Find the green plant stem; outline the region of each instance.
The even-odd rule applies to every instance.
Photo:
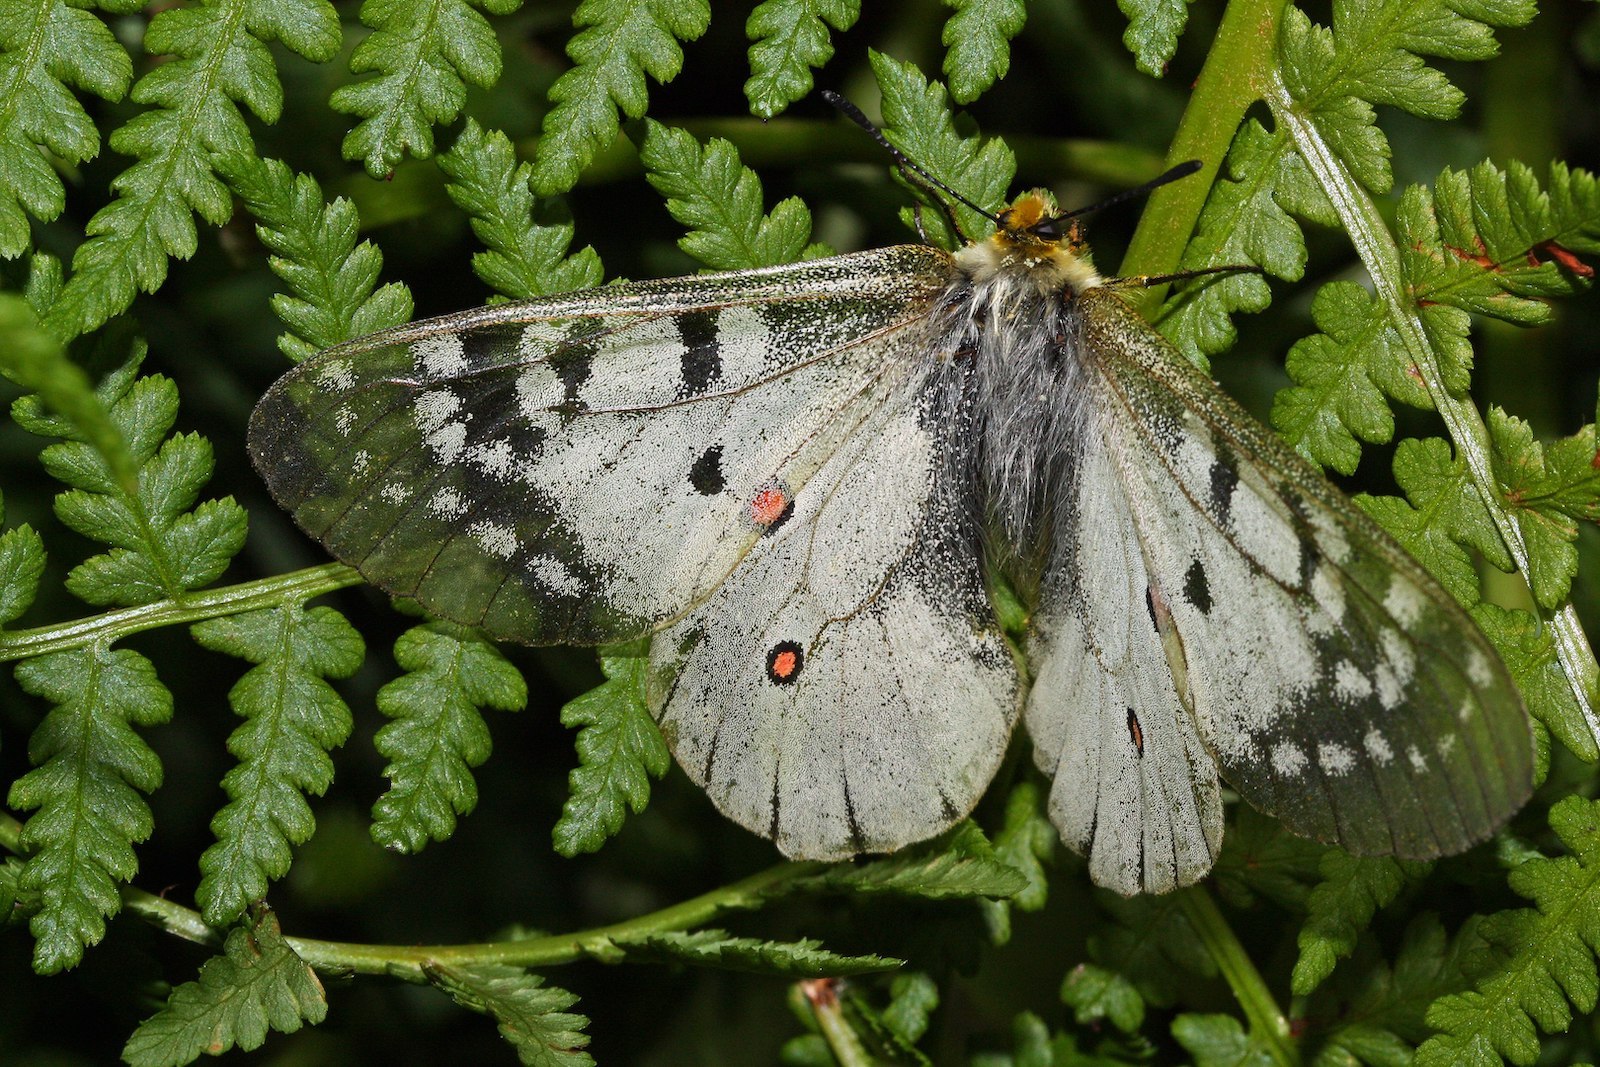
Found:
[[[0,663],[81,647],[96,641],[110,643],[137,632],[305,600],[363,582],[358,572],[342,564],[332,563],[255,581],[196,592],[179,599],[169,599],[64,623],[23,630],[0,631]]]
[[[490,942],[432,946],[347,943],[288,936],[287,941],[305,962],[327,972],[386,974],[412,981],[424,981],[424,965],[441,964],[460,967],[488,964],[541,967],[588,959],[617,963],[626,956],[626,944],[658,934],[701,926],[727,911],[755,909],[824,869],[826,864],[811,862],[782,863],[738,881],[643,916],[575,933]],[[205,922],[198,911],[128,885],[121,892],[126,910],[177,936],[199,944],[221,945],[220,932]],[[0,849],[21,853],[21,824],[9,815],[0,814]]]
[[[626,944],[655,935],[700,926],[729,911],[757,908],[826,868],[826,864],[814,862],[785,862],[685,901],[642,916],[576,933],[490,942],[432,946],[347,943],[288,936],[287,942],[306,963],[327,972],[385,974],[411,981],[425,981],[424,965],[439,964],[460,967],[488,964],[543,967],[589,959],[615,963],[626,957]],[[218,930],[205,922],[198,911],[131,886],[124,886],[121,896],[126,910],[172,934],[196,943],[217,947],[223,941]],[[11,816],[0,813],[0,847],[16,855],[21,853],[21,824]]]
[[[1291,1039],[1288,1021],[1272,995],[1265,982],[1207,890],[1202,885],[1179,891],[1178,902],[1186,918],[1198,935],[1226,980],[1244,1012],[1250,1028],[1274,1063],[1287,1067],[1297,1067],[1301,1059]]]
[[[414,981],[422,981],[424,964],[462,966],[497,964],[531,967],[551,966],[586,958],[616,963],[626,955],[624,944],[656,934],[700,926],[726,911],[754,909],[771,899],[783,885],[814,874],[825,866],[818,863],[784,863],[691,899],[639,917],[585,931],[543,937],[459,945],[376,945],[332,942],[294,937],[287,940],[305,962],[325,970],[388,974]]]
[[[814,1020],[839,1067],[873,1067],[875,1060],[867,1051],[846,1017],[839,997],[837,983],[826,979],[802,983],[802,990],[811,1009]]]
[[[1275,52],[1278,23],[1287,0],[1233,0],[1228,5],[1166,158],[1169,166],[1197,158],[1204,166],[1198,176],[1169,184],[1152,194],[1121,266],[1124,277],[1175,272],[1220,167],[1249,107],[1261,98]],[[1160,303],[1160,291],[1152,290],[1140,296],[1140,309],[1148,311]]]
[[[1276,70],[1266,89],[1266,100],[1280,129],[1285,130],[1332,204],[1372,280],[1376,294],[1446,426],[1447,433],[1465,463],[1473,483],[1515,565],[1524,578],[1531,572],[1528,548],[1517,523],[1504,506],[1502,493],[1493,471],[1489,435],[1483,417],[1469,396],[1455,396],[1448,388],[1413,302],[1404,290],[1401,253],[1373,198],[1351,175],[1310,116],[1292,96]],[[1592,763],[1600,758],[1600,719],[1594,706],[1600,694],[1600,666],[1571,604],[1549,619],[1559,661],[1590,734],[1591,744],[1579,756]]]

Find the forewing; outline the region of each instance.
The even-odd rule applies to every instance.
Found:
[[[1506,669],[1464,611],[1428,574],[1311,467],[1225,397],[1110,292],[1086,293],[1084,350],[1101,383],[1100,428],[1130,510],[1150,580],[1151,630],[1170,630],[1163,644],[1179,693],[1227,779],[1245,799],[1300,832],[1363,853],[1429,858],[1461,851],[1496,830],[1530,794],[1533,751],[1529,719]]]
[[[702,601],[771,525],[784,521],[783,506],[909,375],[923,352],[879,340],[919,331],[949,271],[948,256],[909,246],[772,269],[603,288],[560,298],[496,306],[394,330],[327,351],[285,375],[264,397],[251,420],[251,454],[275,496],[334,556],[358,568],[368,580],[441,616],[528,643],[595,642],[645,634]]]
[[[653,639],[651,704],[680,764],[728,817],[774,840],[792,858],[829,859],[893,849],[934,835],[970,812],[1003,758],[1019,702],[1017,673],[984,592],[970,473],[970,397],[957,364],[927,361],[927,375],[881,409],[796,495],[791,519],[752,548],[738,569],[699,608]]]

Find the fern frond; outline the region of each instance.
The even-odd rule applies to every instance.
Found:
[[[365,0],[359,19],[375,31],[358,45],[351,57],[350,70],[357,75],[376,72],[377,76],[339,87],[328,101],[334,109],[361,118],[345,137],[342,148],[346,159],[360,160],[371,177],[384,178],[408,154],[425,159],[433,154],[433,125],[454,122],[466,101],[466,82],[487,89],[501,74],[500,48],[495,33],[476,7],[497,15],[509,14],[522,5],[517,0],[401,0]]]
[[[1568,856],[1528,859],[1509,874],[1512,888],[1535,903],[1535,907],[1498,913],[1482,922],[1481,936],[1507,953],[1506,963],[1478,982],[1474,991],[1448,995],[1435,1002],[1427,1012],[1427,1023],[1443,1032],[1422,1044],[1415,1061],[1418,1067],[1442,1067],[1447,1064],[1493,1064],[1503,1058],[1517,1065],[1533,1064],[1541,1049],[1536,1030],[1559,1034],[1570,1025],[1574,1008],[1584,1015],[1594,1010],[1600,981],[1594,953],[1600,944],[1600,803],[1570,796],[1550,809],[1550,826],[1568,850]]]
[[[383,772],[392,784],[373,807],[372,838],[383,847],[402,852],[419,852],[429,840],[446,840],[455,829],[456,816],[470,812],[478,802],[471,770],[487,760],[492,745],[479,707],[516,712],[527,703],[527,687],[521,675],[491,643],[467,628],[437,621],[410,629],[395,642],[395,660],[405,673],[386,684],[377,695],[378,708],[392,721],[379,730],[374,745],[390,762]]]
[[[149,107],[111,135],[111,148],[138,161],[115,179],[116,198],[88,222],[88,239],[73,255],[73,274],[45,321],[59,337],[70,338],[95,328],[127,308],[138,290],[153,291],[166,279],[168,258],[188,258],[196,250],[195,212],[212,225],[221,225],[231,216],[232,201],[214,169],[215,155],[252,155],[252,141],[239,105],[266,123],[276,122],[282,106],[282,91],[267,42],[275,40],[309,60],[323,63],[336,53],[340,39],[336,14],[327,0],[205,0],[193,7],[167,8],[150,21],[143,43],[150,54],[167,56],[132,87],[132,101]]]
[[[296,602],[277,608],[209,620],[191,627],[195,640],[203,646],[256,664],[229,691],[230,706],[246,721],[228,738],[228,751],[240,761],[224,775],[222,785],[230,800],[211,821],[217,840],[200,859],[202,878],[195,894],[208,921],[221,927],[239,917],[251,902],[265,897],[269,882],[288,871],[292,846],[308,840],[316,823],[302,793],[322,794],[332,781],[334,768],[327,751],[344,743],[353,725],[348,707],[324,679],[348,677],[359,667],[365,652],[361,635],[337,612],[325,606],[306,611]]]
[[[76,87],[113,103],[122,99],[132,78],[132,63],[105,23],[90,12],[60,0],[3,0],[0,4],[0,258],[13,258],[26,253],[31,243],[28,215],[44,223],[56,219],[65,208],[65,189],[45,153],[50,153],[73,165],[97,156],[101,138],[92,120],[72,92]],[[143,6],[135,0],[116,0],[98,6],[121,14],[131,13]]]
[[[559,78],[547,94],[555,105],[545,117],[539,151],[531,179],[536,192],[545,197],[569,190],[598,151],[610,144],[619,132],[618,109],[632,119],[643,116],[647,102],[646,75],[662,84],[675,78],[683,64],[680,42],[697,40],[709,26],[710,10],[707,0],[583,0],[572,19],[579,32],[566,47],[574,66]]]

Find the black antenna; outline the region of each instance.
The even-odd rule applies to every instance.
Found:
[[[977,212],[996,225],[1000,225],[998,217],[993,213],[978,205],[939,179],[907,156],[890,142],[881,131],[858,107],[836,92],[824,89],[820,92],[824,99],[865,131],[892,156],[899,165],[915,173],[935,188],[944,192],[961,204]]]
[[[1069,211],[1057,217],[1063,219],[1095,212],[1134,198],[1143,196],[1160,187],[1197,172],[1204,165],[1198,160],[1190,160],[1176,165],[1157,177],[1136,187],[1122,191],[1094,204]]]

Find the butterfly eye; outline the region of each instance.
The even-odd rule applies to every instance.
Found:
[[[1065,236],[1065,232],[1062,227],[1062,219],[1054,217],[1048,217],[1028,228],[1028,233],[1043,240],[1059,240]]]

